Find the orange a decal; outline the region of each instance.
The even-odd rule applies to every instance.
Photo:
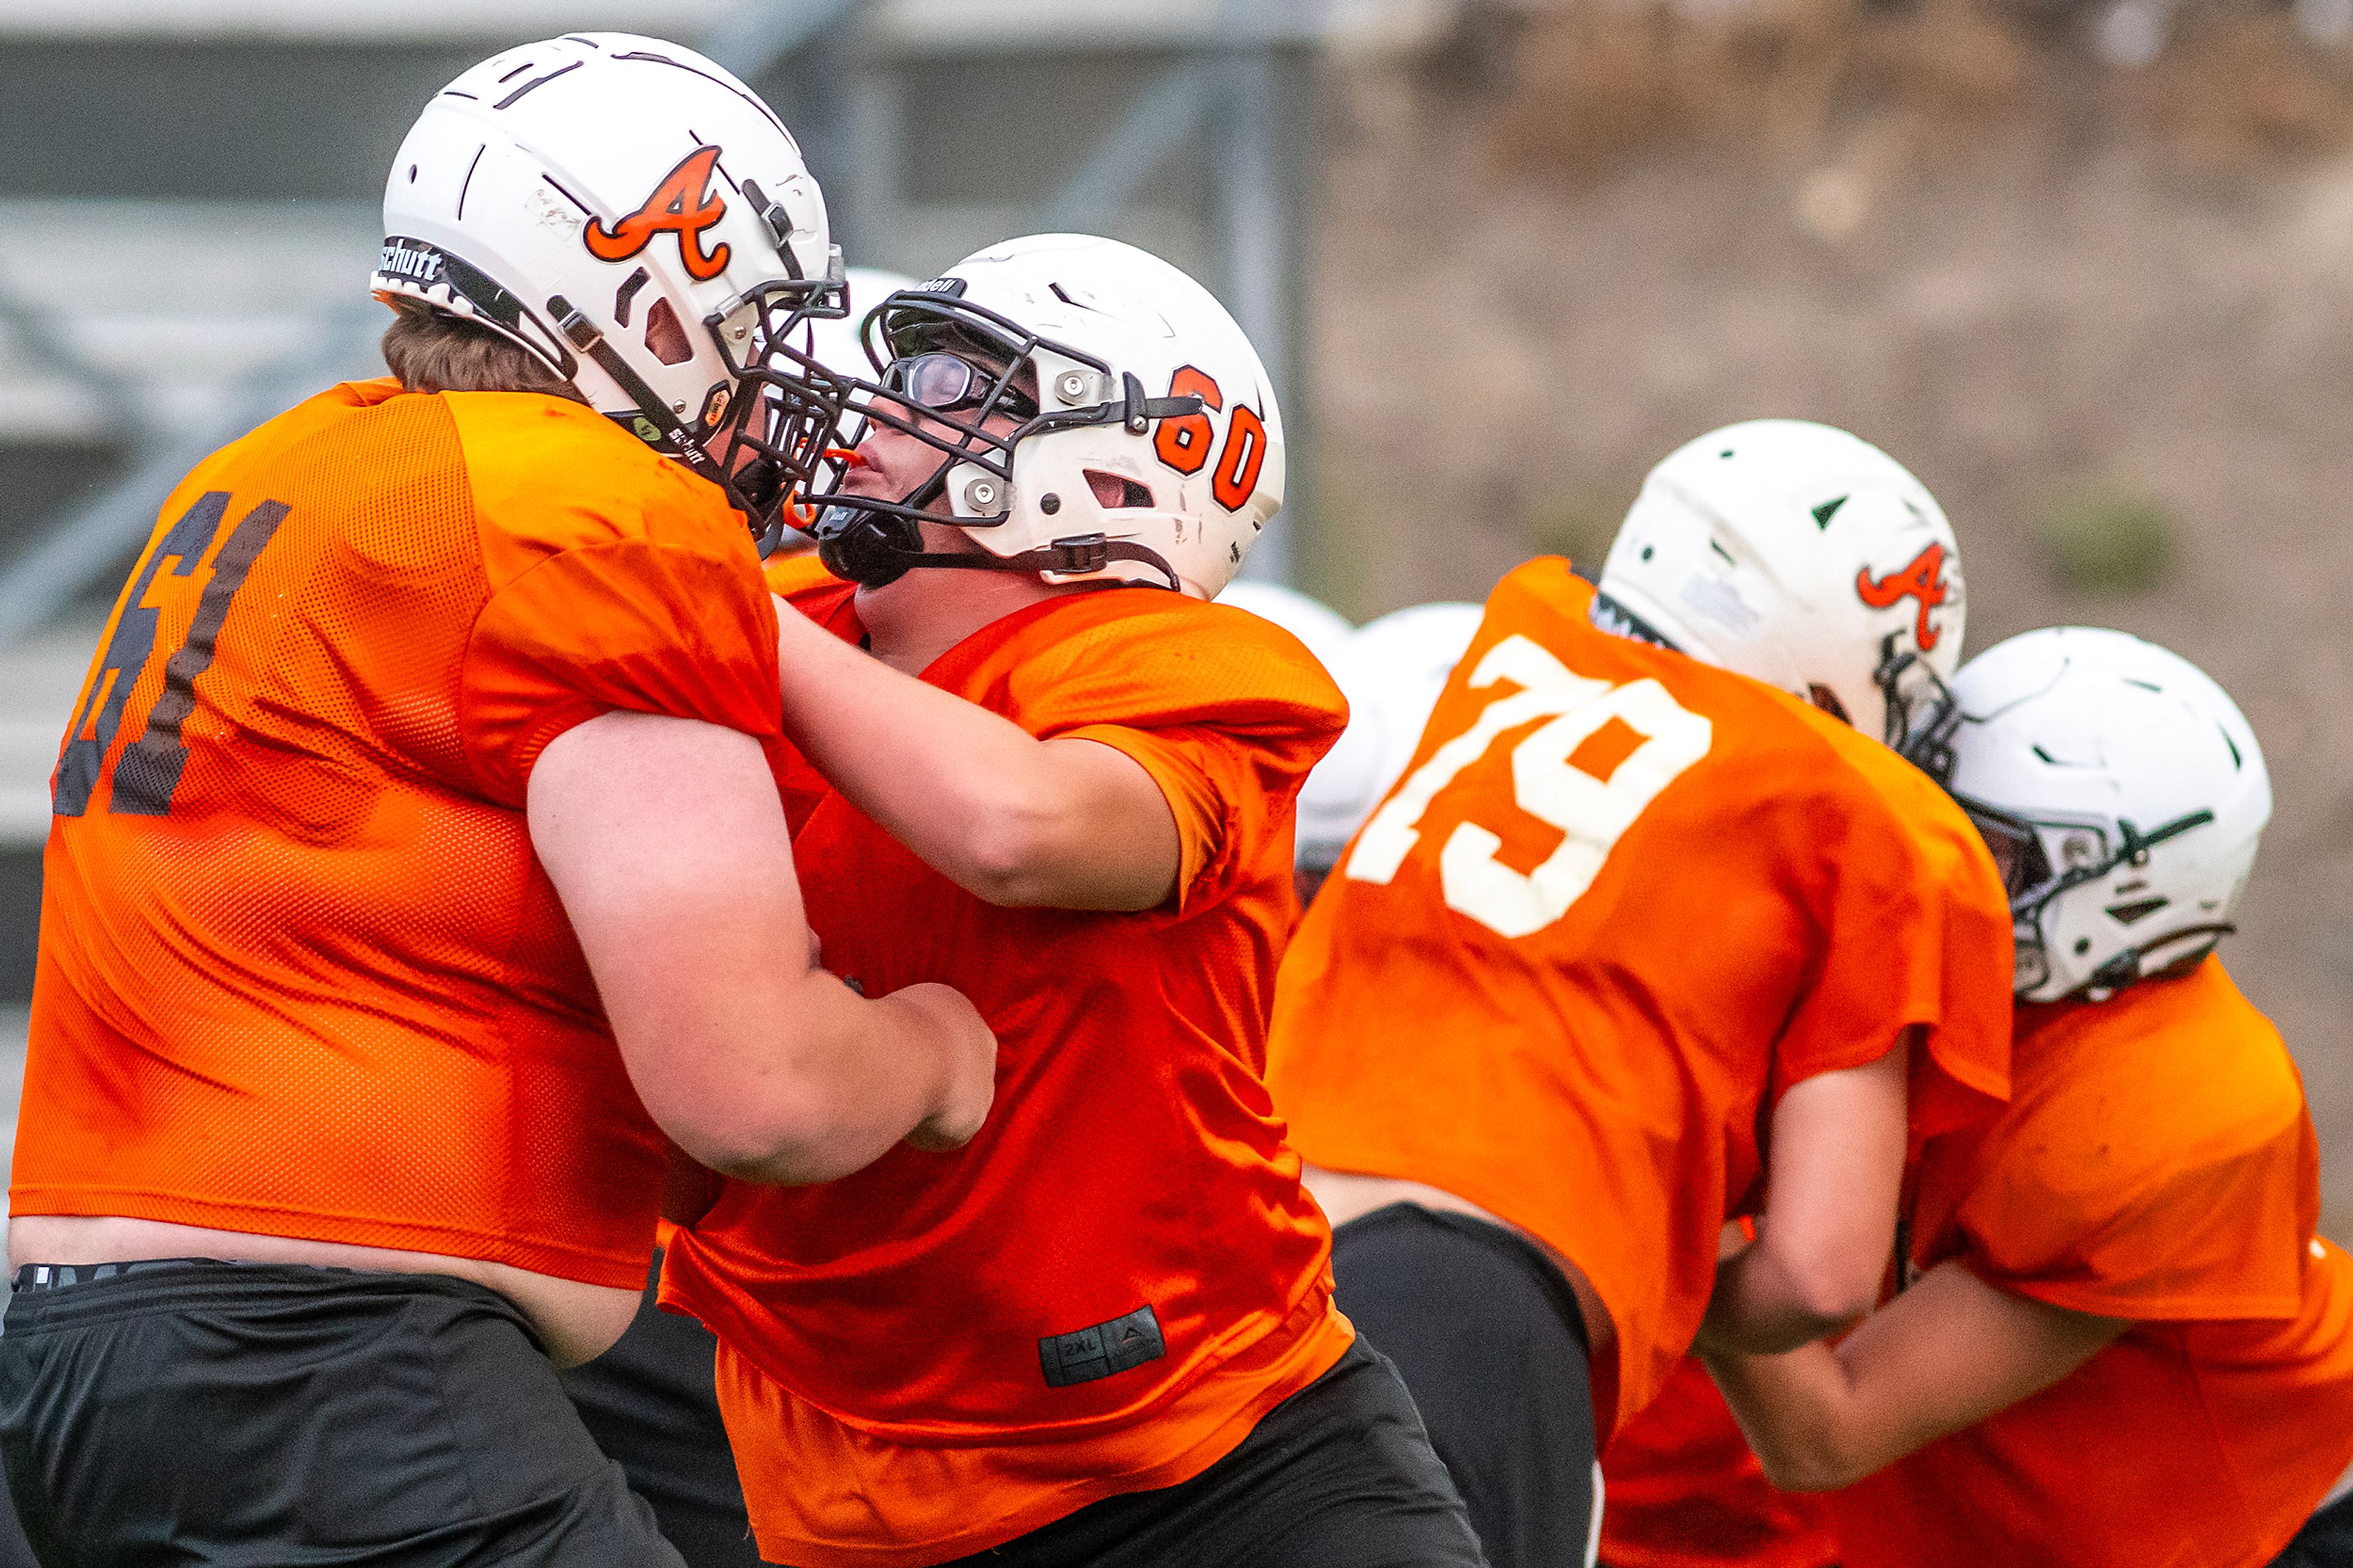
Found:
[[[659,233],[675,233],[687,272],[698,281],[717,277],[728,264],[731,247],[723,240],[704,250],[702,232],[718,223],[727,210],[724,201],[709,188],[722,149],[712,145],[698,148],[665,176],[639,208],[609,227],[593,218],[583,234],[587,249],[602,260],[617,262],[638,256]]]
[[[1940,639],[1940,632],[1930,624],[1930,610],[1946,603],[1949,593],[1942,578],[1946,554],[1943,544],[1932,542],[1901,570],[1876,580],[1866,567],[1858,574],[1855,589],[1862,602],[1873,608],[1889,608],[1908,595],[1918,603],[1915,638],[1917,647],[1924,652],[1932,650]]]

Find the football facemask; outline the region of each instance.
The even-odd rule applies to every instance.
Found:
[[[944,292],[912,289],[891,296],[869,315],[863,331],[869,357],[883,367],[878,379],[847,382],[848,406],[860,420],[852,436],[861,442],[880,427],[912,437],[940,455],[925,479],[897,499],[853,494],[841,488],[853,466],[837,456],[829,479],[811,497],[818,514],[808,528],[829,571],[865,586],[882,586],[916,567],[1084,574],[1113,560],[1139,560],[1157,568],[1172,589],[1178,586],[1176,572],[1148,547],[1098,538],[1067,540],[1008,555],[926,550],[919,526],[926,520],[968,529],[1001,527],[1006,522],[1017,449],[1022,441],[1065,430],[1115,425],[1142,436],[1154,421],[1199,414],[1203,400],[1197,395],[1150,397],[1134,374],[1116,376],[1103,360],[1029,331],[1004,315]],[[1044,412],[1039,396],[1039,352],[1058,361],[1055,393],[1067,406]],[[976,468],[944,510],[950,471],[961,465]]]

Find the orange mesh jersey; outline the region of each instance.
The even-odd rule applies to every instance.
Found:
[[[1606,1497],[1600,1561],[1613,1568],[1830,1568],[1840,1562],[1839,1545],[1830,1527],[1826,1502],[1819,1495],[1785,1492],[1770,1484],[1703,1364],[1688,1355],[1676,1365],[1662,1393],[1616,1434],[1604,1466]]]
[[[1954,1258],[1992,1286],[2076,1310],[2136,1321],[2134,1326],[2061,1382],[1833,1495],[1835,1523],[1850,1565],[2069,1564],[2069,1568],[2256,1568],[2277,1554],[2353,1459],[2353,1258],[2317,1237],[2317,1147],[2296,1070],[2276,1033],[2211,956],[2188,977],[2135,984],[2105,1004],[2056,1004],[2019,1009],[2013,1105],[1995,1127],[1934,1141],[1926,1149],[1914,1196],[1914,1261],[1923,1269]]]
[[[841,586],[841,582],[828,570],[815,549],[796,549],[773,552],[763,563],[763,574],[770,592],[788,602],[813,591]]]
[[[1001,619],[943,656],[923,678],[1045,737],[1079,737],[1118,748],[1152,774],[1176,816],[1183,858],[1176,899],[1148,912],[1113,914],[987,906],[930,869],[836,795],[821,799],[796,841],[808,910],[828,965],[874,995],[920,981],[945,981],[971,997],[999,1037],[997,1106],[974,1143],[952,1156],[900,1149],[845,1181],[799,1191],[733,1184],[670,1255],[664,1298],[702,1318],[723,1339],[719,1386],[764,1556],[807,1565],[934,1563],[997,1544],[1106,1495],[1181,1482],[1231,1450],[1263,1412],[1331,1366],[1352,1332],[1329,1304],[1329,1228],[1304,1190],[1261,1081],[1265,1018],[1279,952],[1297,911],[1290,881],[1294,792],[1345,722],[1345,703],[1314,658],[1288,634],[1244,613],[1146,588],[1059,596]],[[795,600],[813,619],[854,637],[847,585]]]
[[[1914,1068],[1916,1130],[1990,1112],[2007,1089],[2010,937],[2001,887],[1982,841],[1947,795],[1887,748],[1764,684],[1596,629],[1587,619],[1593,591],[1554,557],[1526,563],[1499,584],[1401,781],[1362,829],[1303,924],[1283,970],[1272,1026],[1270,1083],[1303,1158],[1329,1169],[1419,1180],[1476,1204],[1546,1242],[1583,1269],[1609,1310],[1620,1351],[1594,1367],[1601,1437],[1655,1396],[1693,1339],[1710,1290],[1722,1221],[1755,1210],[1760,1188],[1759,1119],[1795,1081],[1877,1059],[1913,1025],[1927,1042]]]
[[[661,1145],[628,1082],[576,943],[529,844],[525,782],[542,748],[574,723],[616,708],[674,714],[772,736],[779,725],[774,616],[746,528],[713,489],[575,402],[528,394],[404,395],[389,381],[341,386],[311,400],[204,461],[173,494],[110,622],[55,773],[31,1040],[11,1196],[15,1214],[115,1215],[480,1258],[613,1287],[643,1281],[659,1193]]]

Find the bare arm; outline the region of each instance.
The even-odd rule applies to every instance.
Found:
[[[1704,1342],[1757,1352],[1785,1351],[1832,1331],[1867,1310],[1877,1295],[1891,1252],[1907,1133],[1908,1037],[1872,1063],[1809,1079],[1788,1089],[1771,1116],[1767,1205],[1757,1242],[1721,1262],[1701,1337]]]
[[[528,816],[532,838],[583,948],[632,1082],[655,1122],[698,1163],[743,1180],[791,1184],[830,1181],[867,1165],[904,1138],[928,1148],[956,1147],[976,1131],[993,1097],[994,1040],[968,1001],[945,986],[918,985],[868,1002],[815,966],[784,817],[761,748],[750,736],[695,721],[611,712],[567,730],[546,748],[529,776]]]
[[[1134,911],[1157,906],[1174,894],[1182,855],[1175,816],[1160,789],[1142,765],[1114,748],[1077,738],[1039,741],[997,715],[891,668],[780,605],[780,647],[786,731],[813,764],[847,799],[929,865],[974,895],[996,905]]]
[[[2064,1377],[2130,1326],[2129,1321],[2067,1310],[1988,1286],[1956,1262],[1932,1270],[1887,1307],[1873,1314],[1835,1349],[1819,1342],[1780,1355],[1748,1355],[1710,1348],[1701,1352],[1755,1452],[1776,1485],[1798,1491],[1841,1488],[1938,1437],[1966,1427]]]

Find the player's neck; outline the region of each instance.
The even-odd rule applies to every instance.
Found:
[[[917,569],[883,586],[860,588],[856,596],[856,609],[872,655],[902,672],[917,675],[970,635],[1017,611],[1070,590],[1048,584],[1030,573]]]

